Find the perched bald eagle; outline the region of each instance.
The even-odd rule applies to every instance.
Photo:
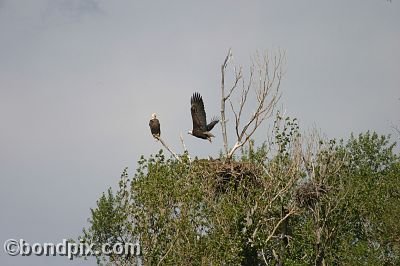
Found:
[[[156,117],[156,113],[153,113],[151,117],[151,121],[150,119],[149,124],[151,130],[151,134],[152,134],[154,138],[158,139],[160,136],[160,125],[159,121]]]
[[[215,136],[210,132],[213,128],[219,121],[219,119],[215,118],[213,118],[211,122],[207,125],[206,118],[206,113],[204,107],[203,99],[199,93],[195,92],[191,98],[191,113],[193,125],[193,130],[188,132],[188,133],[196,137],[203,139],[207,139],[211,142],[212,142],[211,138]]]

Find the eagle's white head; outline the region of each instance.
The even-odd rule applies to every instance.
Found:
[[[156,113],[154,113],[151,115],[151,119],[156,119],[157,116]]]

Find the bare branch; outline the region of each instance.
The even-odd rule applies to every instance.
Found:
[[[180,136],[180,140],[185,154],[187,154],[189,161],[190,163],[191,161],[191,159],[188,151],[184,142],[183,136],[181,131]]]
[[[225,153],[228,159],[232,158],[235,151],[249,141],[254,133],[264,121],[272,115],[276,105],[280,98],[279,90],[283,73],[282,68],[284,58],[284,54],[280,51],[272,57],[268,54],[261,56],[257,53],[249,70],[249,78],[247,82],[243,79],[242,67],[234,68],[235,78],[234,76],[233,84],[227,94],[225,91],[225,77],[229,59],[233,56],[230,48],[221,67],[221,123],[224,146]],[[233,147],[229,151],[228,147],[226,109],[226,101],[229,101],[230,107],[235,119],[235,125],[236,141]],[[244,109],[248,106],[249,92],[254,91],[256,104],[255,109],[246,122],[242,125],[242,120],[244,120]],[[230,99],[240,84],[241,79],[241,92],[237,106]]]
[[[288,217],[292,215],[296,212],[295,209],[291,209],[283,218],[281,218],[275,226],[271,233],[267,238],[265,241],[265,243],[268,243],[270,239],[274,236],[276,231],[279,227],[281,223],[285,221]]]
[[[267,261],[265,255],[263,247],[261,250],[262,252],[262,257],[265,264],[265,265],[269,265]]]
[[[243,86],[241,98],[240,102],[239,113],[239,118],[236,122],[236,126],[237,128],[240,124],[240,117],[242,116],[242,112],[245,104],[246,103],[248,94],[253,83],[253,82],[254,66],[250,67],[250,75],[249,80],[247,86],[244,85],[244,79],[243,82]],[[239,135],[238,133],[237,135]],[[238,137],[239,139],[239,136]]]
[[[225,101],[229,99],[232,93],[237,86],[239,82],[242,77],[242,69],[240,66],[239,71],[239,72],[236,71],[236,67],[235,70],[235,80],[233,85],[228,94],[225,98]]]
[[[234,114],[235,118],[235,124],[237,125],[239,120],[239,117],[234,108],[232,101],[229,98],[229,104],[230,102],[231,109]],[[236,127],[235,130],[237,137],[239,137],[239,131],[238,127]]]
[[[228,152],[228,143],[226,129],[225,107],[225,100],[226,102],[225,93],[225,72],[229,58],[230,59],[232,55],[231,49],[230,48],[221,67],[221,111],[220,109],[221,115],[221,125],[223,140],[224,144],[224,148],[226,155]]]
[[[243,80],[241,96],[238,109],[240,110],[237,112],[231,102],[231,108],[235,116],[235,126],[237,139],[235,144],[226,157],[231,158],[236,150],[249,141],[254,133],[263,122],[272,115],[275,107],[280,98],[279,90],[280,88],[282,73],[283,55],[280,53],[272,58],[272,66],[270,66],[271,61],[267,53],[261,60],[259,56],[255,59],[253,59],[253,65],[250,69],[250,77],[247,85]],[[257,104],[254,112],[243,126],[241,124],[241,120],[243,115],[243,111],[247,101],[249,92],[251,88],[254,89]],[[254,66],[255,64],[257,68],[258,81],[255,88],[253,80]]]
[[[162,137],[154,136],[154,138],[158,140],[177,160],[181,162],[181,160],[177,154],[172,151],[169,147],[161,138]]]

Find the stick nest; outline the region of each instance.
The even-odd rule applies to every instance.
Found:
[[[221,193],[227,192],[232,189],[236,190],[240,187],[241,189],[248,190],[255,186],[260,186],[262,181],[262,177],[264,173],[261,165],[256,163],[250,162],[237,162],[233,161],[211,160],[198,160],[194,162],[196,166],[201,168],[202,176],[212,184],[214,192],[218,194]]]
[[[316,182],[312,180],[309,180],[299,185],[295,191],[295,198],[300,207],[311,207],[315,205],[321,198],[323,195],[327,193],[327,189],[324,185],[316,183]]]

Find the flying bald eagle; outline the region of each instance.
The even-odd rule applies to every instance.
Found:
[[[219,121],[219,119],[215,118],[213,118],[211,122],[207,125],[206,118],[206,113],[204,107],[203,99],[199,93],[195,92],[191,98],[191,115],[192,117],[193,127],[192,131],[187,132],[196,137],[203,139],[207,139],[211,142],[212,142],[211,138],[215,136],[210,132],[213,128]]]
[[[150,119],[149,124],[151,130],[151,134],[152,134],[154,138],[158,139],[160,136],[160,125],[159,121],[156,117],[156,113],[153,113],[151,117],[151,121]]]

